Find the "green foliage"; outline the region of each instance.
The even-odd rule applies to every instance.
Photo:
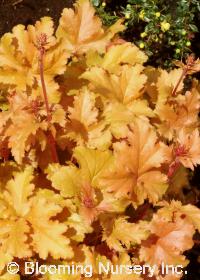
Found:
[[[117,16],[115,11],[113,12],[114,11],[109,11],[106,7],[106,2],[103,2],[99,0],[91,0],[91,1],[93,5],[96,9],[99,16],[101,17],[102,21],[105,25],[110,26],[118,19],[119,19],[119,16]]]
[[[161,0],[136,0],[120,1],[119,4],[112,0],[104,2],[99,0],[91,0],[97,11],[103,20],[104,24],[109,25],[113,24],[114,21],[121,17],[125,18],[125,24],[127,28],[123,35],[125,39],[133,41],[137,45],[146,52],[149,57],[149,62],[152,64],[162,66],[169,68],[172,64],[172,59],[181,59],[193,51],[192,46],[193,41],[198,31],[197,23],[200,10],[200,2],[197,0],[171,0],[167,1]]]

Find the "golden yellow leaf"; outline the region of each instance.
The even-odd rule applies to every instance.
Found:
[[[80,174],[82,178],[83,181],[83,179],[88,182],[89,182],[94,186],[98,187],[98,182],[101,177],[103,172],[105,171],[112,160],[112,155],[110,151],[109,150],[103,151],[91,149],[84,147],[79,146],[75,148],[73,156],[75,157],[78,162],[80,170]]]
[[[58,164],[53,164],[49,165],[46,171],[47,175],[47,178],[52,182],[52,186],[56,189],[60,191],[61,195],[64,197],[72,197],[76,195],[78,191],[77,184],[79,180],[78,179],[78,173],[77,169],[73,166],[61,166]]]
[[[7,271],[5,274],[4,272],[4,274],[0,276],[0,280],[20,280],[20,275],[18,274],[13,275],[8,273]]]
[[[28,239],[27,233],[29,233],[30,229],[27,223],[24,219],[20,218],[19,220],[15,221],[9,220],[11,221],[1,221],[0,223],[1,227],[0,234],[0,239],[2,243],[1,246],[0,251],[1,251],[14,257],[21,258],[26,258],[31,256],[32,254],[29,244],[26,243]]]
[[[88,133],[88,136],[87,147],[95,149],[96,148],[100,150],[105,150],[109,148],[109,146],[111,146],[112,135],[111,134],[110,129],[108,129],[106,121],[99,121],[98,123],[92,126]]]
[[[8,258],[12,260],[13,257],[22,258],[27,258],[31,256],[35,253],[39,253],[40,257],[46,259],[50,255],[57,259],[61,258],[70,258],[73,256],[73,252],[69,244],[69,239],[63,235],[67,230],[67,226],[63,223],[61,223],[54,217],[69,205],[62,199],[60,195],[56,194],[52,191],[45,189],[37,189],[37,193],[35,193],[35,187],[31,182],[33,178],[33,168],[28,167],[21,171],[13,173],[14,179],[9,180],[6,186],[6,188],[1,195],[0,204],[1,213],[0,248],[0,254],[5,253],[5,258]],[[7,263],[2,261],[2,266]],[[43,213],[43,217],[41,220],[41,213]]]
[[[83,218],[79,214],[75,213],[73,213],[68,219],[66,223],[68,226],[76,230],[76,232],[72,239],[78,242],[82,242],[84,238],[86,233],[90,233],[94,230],[93,229],[90,225],[86,224]]]
[[[147,61],[147,57],[138,47],[128,42],[120,45],[113,46],[109,48],[102,60],[97,65],[108,71],[111,73],[115,74],[119,73],[121,69],[121,65],[125,64],[129,64],[133,66],[137,64],[142,64]],[[98,57],[95,57],[95,61],[97,60],[98,62]]]
[[[34,250],[39,254],[40,258],[45,259],[50,255],[55,259],[65,258],[69,259],[73,257],[73,252],[71,247],[69,244],[69,239],[63,235],[67,231],[67,226],[63,223],[59,223],[58,220],[54,221],[53,222],[52,218],[62,211],[62,208],[54,203],[47,202],[45,198],[38,195],[32,199],[32,205],[31,209],[26,218],[31,224],[33,231],[31,235],[32,239],[32,245]],[[43,217],[41,220],[41,211]]]
[[[117,101],[124,104],[127,104],[134,100],[138,98],[143,94],[143,90],[146,80],[146,76],[142,72],[144,68],[142,65],[138,64],[133,66],[123,65],[121,71],[120,75],[111,74],[107,72],[103,69],[98,67],[93,67],[89,70],[82,74],[81,77],[90,81],[95,92],[102,94],[103,96],[107,98],[111,101]]]
[[[130,274],[125,273],[121,274],[111,274],[109,279],[112,280],[140,280],[144,279],[140,276],[142,275],[137,274],[132,271],[132,273]],[[123,265],[127,266],[129,265],[131,267],[135,265],[128,254],[125,252],[123,252],[119,254],[119,258],[115,261],[114,260],[114,265]]]
[[[105,130],[106,123],[102,121],[98,122],[99,111],[96,105],[96,98],[95,94],[90,91],[85,87],[79,91],[75,91],[73,106],[68,106],[69,116],[70,122],[68,122],[67,127],[67,137],[75,141],[79,145],[85,144],[89,147],[104,149],[110,144],[111,140],[109,136],[109,132]]]
[[[105,122],[108,126],[109,130],[116,139],[125,138],[126,138],[128,131],[128,125],[132,122],[139,116],[144,116],[153,117],[154,115],[153,111],[150,109],[146,100],[137,99],[132,102],[131,103],[126,105],[115,102],[110,104],[105,108],[104,112]]]
[[[53,35],[53,21],[49,17],[45,17],[36,22],[35,26],[29,25],[27,31],[23,25],[18,25],[14,27],[12,33],[7,33],[1,38],[0,47],[0,83],[8,85],[14,85],[16,89],[22,91],[26,90],[27,86],[34,87],[37,85],[38,90],[41,90],[39,71],[39,52],[36,47],[37,41],[37,37],[44,33],[47,35],[48,44],[46,50],[44,61],[44,77],[48,91],[47,92],[51,101],[58,97],[51,97],[53,95],[57,96],[58,84],[53,80],[56,75],[64,73],[66,62],[68,55],[66,51],[62,46],[62,45]]]
[[[166,102],[168,97],[171,97],[172,92],[174,88],[178,82],[181,76],[182,72],[182,70],[180,69],[175,69],[168,72],[165,70],[161,70],[161,73],[157,81],[157,84],[156,84],[158,91],[158,95],[156,104],[156,108],[158,108]],[[179,86],[177,90],[177,94],[178,93],[183,89],[183,81],[182,81]]]
[[[65,73],[60,77],[59,78],[60,89],[61,89],[63,93],[68,93],[68,96],[71,89],[72,90],[78,90],[80,89],[88,82],[78,77],[85,72],[86,68],[86,64],[84,59],[80,59],[78,60],[74,58],[72,61],[67,64]],[[63,99],[63,94],[62,97]]]
[[[140,244],[142,240],[146,239],[147,238],[149,234],[148,229],[145,228],[146,224],[144,222],[138,223],[136,224],[127,222],[126,217],[121,217],[114,220],[113,224],[113,226],[109,218],[107,227],[108,228],[104,227],[103,238],[103,240],[105,240],[109,247],[119,252],[123,252],[130,248],[131,244],[135,245],[136,244]],[[110,230],[110,227],[112,227],[112,230]]]
[[[82,123],[86,128],[86,129],[91,125],[97,122],[98,111],[96,107],[95,106],[95,95],[91,92],[89,92],[87,88],[83,88],[80,93],[75,96],[74,99],[74,106],[68,108],[69,114],[69,118],[72,120],[76,120]]]
[[[33,170],[31,167],[27,167],[24,171],[20,172],[14,174],[14,179],[9,180],[6,186],[6,190],[4,192],[4,198],[8,203],[10,205],[14,208],[15,211],[17,216],[19,216],[23,217],[28,213],[30,209],[30,205],[29,198],[32,194],[34,189],[34,185],[30,182],[33,180]]]
[[[39,123],[35,123],[33,116],[24,112],[24,113],[15,118],[15,123],[9,126],[6,131],[4,136],[9,138],[8,147],[11,148],[13,156],[18,163],[21,163],[24,156],[25,151],[29,151],[29,145],[27,145],[27,141],[30,135],[35,135],[37,131],[40,126]],[[15,132],[18,131],[18,133]]]

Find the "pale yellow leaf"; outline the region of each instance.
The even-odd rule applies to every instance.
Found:
[[[30,182],[33,180],[33,171],[31,167],[27,167],[24,171],[20,172],[14,174],[14,179],[9,180],[6,186],[6,189],[4,193],[4,196],[7,201],[14,209],[17,215],[22,217],[26,215],[30,209],[30,205],[29,198],[32,194],[34,189],[35,188],[33,183]]]

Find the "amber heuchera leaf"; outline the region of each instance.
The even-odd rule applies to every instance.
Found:
[[[102,68],[103,64],[102,63],[102,67],[92,67],[80,76],[82,78],[87,79],[90,83],[91,88],[96,94],[100,95],[100,97],[104,106],[103,116],[106,124],[110,133],[116,138],[125,137],[128,130],[127,125],[137,116],[144,116],[153,117],[154,113],[148,105],[148,101],[143,99],[142,100],[146,80],[146,76],[142,73],[144,68],[141,64],[135,64],[134,66],[128,65],[124,65],[120,67],[120,71],[115,74],[109,73],[106,69]]]
[[[50,164],[46,170],[47,176],[47,177],[52,183],[53,188],[60,191],[60,192],[62,196],[67,198],[74,197],[77,193],[79,191],[77,187],[77,183],[79,182],[78,175],[78,171],[76,167],[71,165],[72,166],[61,166],[58,164]]]
[[[119,218],[118,218],[113,221],[109,219],[108,218],[107,223],[103,223],[103,230],[104,228],[103,236],[103,240],[105,240],[109,247],[115,249],[116,251],[123,252],[130,248],[132,244],[133,245],[140,244],[142,240],[144,240],[148,237],[149,233],[146,225],[145,222],[143,222],[136,224],[127,222],[127,221],[126,217],[121,217]]]
[[[37,39],[42,33],[46,34],[48,43],[46,50],[44,61],[44,75],[49,98],[54,104],[58,99],[58,84],[53,80],[56,75],[64,73],[67,59],[69,55],[59,40],[56,39],[53,35],[54,31],[53,22],[50,17],[44,17],[40,21],[36,22],[35,26],[29,25],[27,31],[23,25],[14,26],[12,33],[7,33],[1,38],[0,47],[0,83],[15,86],[17,90],[26,90],[27,87],[35,87],[39,92],[41,86],[39,72],[39,64],[38,60],[39,52],[37,48]]]
[[[97,122],[98,111],[95,107],[95,95],[91,93],[86,88],[82,90],[79,95],[75,96],[74,102],[74,106],[69,108],[68,110],[70,114],[69,113],[69,118],[72,120],[76,120],[83,123],[86,127],[86,128],[91,125]]]
[[[156,264],[161,266],[161,263],[176,265],[180,265],[186,266],[188,263],[185,256],[182,255],[182,253],[193,246],[193,242],[192,238],[194,233],[194,227],[189,223],[183,219],[180,218],[173,222],[169,222],[164,219],[155,216],[150,225],[149,229],[154,236],[154,240],[151,242],[149,239],[149,244],[143,245],[140,250],[140,259],[152,265]]]
[[[52,118],[50,122],[47,121],[46,116],[46,112],[43,101],[39,99],[34,98],[25,94],[25,93],[14,92],[8,97],[9,103],[9,110],[0,113],[0,126],[1,124],[0,132],[3,140],[7,140],[8,144],[8,148],[10,148],[11,152],[15,159],[17,163],[22,163],[25,153],[30,151],[36,142],[40,144],[41,150],[45,149],[48,140],[45,134],[48,129],[55,131],[54,126],[57,123],[63,127],[65,124],[65,113],[61,106],[57,103],[52,109]]]
[[[30,208],[30,203],[29,198],[32,194],[34,189],[35,188],[33,183],[30,182],[34,179],[33,173],[33,169],[29,167],[23,172],[16,173],[14,179],[9,180],[6,186],[6,191],[4,191],[4,197],[5,199],[12,208],[13,206],[15,213],[16,211],[16,215],[23,217],[29,212]]]
[[[63,235],[67,231],[67,227],[64,223],[62,224],[57,221],[53,221],[52,218],[62,211],[62,208],[54,203],[51,203],[44,198],[36,195],[32,200],[32,206],[30,211],[27,216],[27,218],[31,225],[33,232],[31,235],[33,241],[32,242],[33,249],[37,252],[41,258],[46,259],[50,254],[54,259],[67,258],[69,259],[73,257],[73,253],[72,249],[69,244],[70,240]],[[41,209],[43,209],[43,220],[40,219],[41,213]]]
[[[77,159],[80,168],[79,170],[80,174],[85,180],[90,182],[93,186],[98,186],[99,179],[102,177],[102,173],[105,171],[112,160],[112,153],[108,150],[104,151],[86,148],[87,147],[80,147],[82,146],[75,148],[73,156]]]
[[[69,239],[64,234],[67,230],[67,225],[61,223],[57,220],[53,219],[56,215],[62,211],[62,198],[51,191],[47,191],[39,189],[35,190],[35,186],[32,182],[33,178],[33,168],[27,166],[24,170],[13,173],[14,178],[8,181],[5,186],[5,190],[1,193],[0,202],[0,206],[2,210],[0,224],[1,224],[0,237],[0,254],[5,254],[5,256],[2,260],[2,268],[4,263],[4,259],[8,257],[11,261],[14,257],[21,258],[27,258],[32,256],[37,252],[41,258],[46,259],[50,255],[57,259],[61,258],[70,258],[73,256],[73,252],[69,244]],[[43,217],[41,220],[41,213],[43,213]]]
[[[107,98],[109,98],[111,101],[114,100],[124,104],[127,104],[134,100],[138,98],[143,94],[142,90],[146,81],[146,76],[142,72],[144,68],[142,65],[138,64],[132,67],[127,65],[123,66],[119,75],[110,74],[103,69],[104,68],[94,67],[84,73],[81,77],[88,80],[92,83],[95,92],[100,93]]]
[[[170,203],[166,201],[161,202],[157,205],[162,206],[164,206],[162,208],[158,210],[157,214],[161,217],[163,217],[167,220],[171,222],[174,216],[180,217],[184,217],[184,218],[187,222],[192,224],[196,230],[197,229],[200,233],[200,208],[199,210],[196,206],[189,204],[185,205],[181,205],[183,204],[179,201],[173,200]]]
[[[66,166],[62,166],[58,164],[52,164],[46,169],[47,177],[52,182],[52,186],[56,189],[61,191],[62,196],[67,198],[76,196],[82,186],[85,182],[96,188],[99,187],[99,181],[103,173],[107,168],[113,159],[112,154],[109,150],[104,151],[92,149],[86,147],[80,146],[75,148],[73,155],[74,160],[77,162],[78,166],[71,163],[70,165]]]
[[[157,86],[158,94],[156,105],[156,108],[158,108],[162,105],[167,101],[167,98],[171,97],[173,89],[176,85],[182,73],[182,70],[180,69],[174,69],[168,73],[166,70],[161,70],[161,72],[160,76],[157,81],[156,86]],[[177,90],[177,92],[180,92],[183,88],[183,81],[182,81],[179,86]]]
[[[97,122],[97,118],[99,113],[98,110],[95,105],[96,98],[95,94],[91,92],[86,88],[83,88],[79,91],[77,91],[75,96],[74,97],[73,107],[69,107],[68,109],[70,122],[68,124],[67,131],[68,129],[67,136],[71,139],[72,139],[78,143],[80,145],[88,141],[89,135],[89,134],[94,128],[94,126]]]
[[[179,133],[178,136],[179,149],[183,148],[182,149],[182,151],[178,157],[179,160],[183,165],[184,166],[193,170],[194,170],[194,166],[197,166],[197,164],[200,164],[200,138],[198,129],[195,129],[191,134],[187,134],[183,128]]]
[[[137,64],[142,64],[147,61],[147,57],[136,45],[132,44],[129,42],[124,41],[123,43],[118,45],[114,45],[108,48],[104,56],[104,57],[96,52],[90,50],[87,54],[87,66],[90,67],[94,66],[98,66],[106,70],[110,73],[115,74],[120,73],[121,69],[121,66],[125,64],[131,65],[133,66]]]
[[[79,0],[75,5],[75,11],[72,9],[64,9],[62,15],[58,29],[56,33],[57,37],[63,39],[67,50],[73,53],[81,54],[91,49],[96,50],[100,52],[104,52],[106,47],[113,36],[118,32],[124,30],[121,20],[104,32],[101,21],[95,14],[95,9],[88,0]]]
[[[112,160],[112,156],[111,152],[107,151],[103,151],[91,149],[81,146],[74,149],[73,157],[78,163],[79,167],[73,165],[65,166],[60,166],[56,164],[49,165],[46,171],[48,175],[48,179],[52,181],[52,186],[59,191],[64,197],[69,198],[73,201],[75,209],[80,214],[79,222],[81,227],[81,223],[85,223],[86,226],[90,225],[93,221],[97,219],[98,215],[103,212],[113,211],[114,212],[117,207],[114,208],[115,200],[108,197],[104,198],[105,197],[101,194],[99,192],[97,196],[96,191],[100,191],[98,189],[99,185],[99,181],[101,177],[104,170],[105,170]]]
[[[160,106],[156,109],[156,113],[159,118],[161,122],[158,126],[159,131],[162,136],[170,140],[183,128],[190,134],[198,125],[198,114],[200,106],[200,97],[198,87],[198,83],[195,81],[193,81],[193,87],[191,91],[187,91],[184,95],[180,94],[173,100],[169,103]]]
[[[188,56],[186,60],[186,64],[185,64],[181,61],[176,60],[175,59],[174,64],[177,66],[181,68],[183,69],[181,70],[186,70],[187,68],[187,74],[193,74],[200,71],[200,60],[199,58],[195,60],[194,54],[192,54]]]
[[[114,193],[115,197],[126,196],[132,199],[133,204],[136,205],[142,204],[147,197],[153,204],[164,194],[167,188],[167,178],[165,174],[161,173],[160,168],[161,165],[164,161],[163,147],[162,143],[157,142],[157,137],[155,132],[148,122],[139,118],[134,124],[130,125],[131,130],[127,136],[127,141],[117,142],[114,146],[115,165],[105,175],[104,179],[101,180],[101,184],[110,192]]]

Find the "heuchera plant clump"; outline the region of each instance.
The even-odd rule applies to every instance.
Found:
[[[147,275],[130,274],[125,277],[117,275],[98,275],[95,266],[98,262],[109,262],[113,264],[144,264],[157,265],[158,269],[153,279],[160,280],[180,279],[182,276],[162,275],[158,272],[162,263],[187,267],[188,261],[183,253],[193,247],[195,230],[200,230],[200,210],[190,202],[184,194],[183,188],[190,187],[188,179],[190,173],[200,162],[199,110],[200,104],[200,88],[197,80],[193,79],[189,90],[184,89],[184,78],[200,70],[200,61],[190,55],[185,62],[176,62],[176,68],[169,72],[144,65],[148,57],[134,45],[121,39],[118,34],[125,29],[121,19],[106,30],[88,0],[79,0],[73,9],[64,9],[57,30],[53,28],[52,18],[44,17],[33,26],[16,25],[10,33],[6,33],[0,40],[0,89],[1,93],[0,132],[0,188],[0,268],[3,279],[12,279],[5,270],[9,261],[18,261],[22,265],[19,274],[23,277],[23,262],[28,261],[38,261],[42,264],[63,263],[93,264],[94,272],[92,279],[120,279],[137,280],[146,279]],[[59,279],[56,275],[36,275],[34,279]],[[82,279],[79,274],[66,276],[62,279]]]

